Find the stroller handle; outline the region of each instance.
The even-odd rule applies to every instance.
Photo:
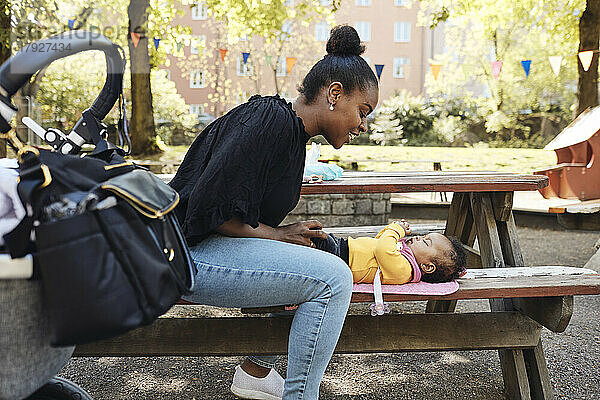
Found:
[[[89,109],[92,115],[101,121],[108,113],[118,99],[121,92],[125,61],[121,54],[119,46],[113,43],[104,36],[98,33],[87,31],[69,31],[64,33],[31,43],[26,46],[0,66],[0,92],[10,103],[10,99],[37,71],[57,60],[81,52],[91,50],[100,50],[104,52],[107,64],[107,77],[101,92]]]

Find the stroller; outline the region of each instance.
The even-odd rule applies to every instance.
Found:
[[[75,347],[51,347],[47,336],[48,326],[42,307],[42,292],[40,280],[30,279],[34,271],[31,255],[21,259],[11,259],[3,245],[2,236],[10,231],[25,214],[19,200],[16,188],[16,160],[0,159],[0,350],[0,399],[92,399],[87,393],[66,379],[53,377],[69,361]],[[58,59],[88,50],[102,50],[105,54],[107,65],[107,77],[103,89],[91,107],[83,112],[81,118],[68,135],[56,129],[45,129],[29,118],[23,118],[24,123],[58,152],[64,154],[78,154],[84,144],[98,145],[97,137],[105,139],[107,135],[107,127],[101,122],[118,100],[120,113],[119,130],[119,145],[130,147],[122,90],[122,82],[125,64],[122,49],[97,32],[71,31],[66,33],[32,43],[5,62],[0,69],[0,138],[6,139],[16,152],[19,158],[26,152],[36,152],[35,148],[23,145],[16,136],[9,123],[17,111],[10,99],[36,72]],[[102,141],[102,146],[106,146],[108,142]]]

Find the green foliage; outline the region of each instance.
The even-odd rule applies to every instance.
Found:
[[[79,54],[56,61],[49,66],[42,80],[37,98],[42,110],[42,119],[46,127],[55,127],[65,131],[70,130],[81,116],[81,112],[89,107],[100,92],[106,76],[105,59],[103,53],[95,51]],[[189,113],[189,109],[184,100],[176,91],[175,84],[167,79],[162,71],[152,71],[151,76],[151,83],[153,94],[153,105],[155,122],[160,126],[158,133],[163,141],[168,141],[174,131],[191,132],[197,122],[196,116]],[[115,125],[118,118],[118,110],[113,109],[104,122]],[[130,92],[130,74],[126,72],[124,82],[124,92]],[[131,115],[130,107],[128,114]]]
[[[328,145],[322,145],[321,150],[321,158],[336,158],[341,160],[341,164],[350,164],[352,160],[362,160],[373,159],[373,162],[359,163],[359,170],[392,171],[415,170],[432,170],[432,163],[422,160],[440,160],[443,171],[477,171],[488,170],[530,174],[534,171],[556,163],[556,156],[554,152],[549,150],[535,149],[496,148],[485,145],[479,145],[471,147],[423,147],[401,146],[369,146],[345,145],[337,151]],[[381,160],[403,160],[406,162],[396,163],[386,163]]]
[[[572,107],[576,100],[578,20],[586,3],[582,0],[552,0],[541,2],[537,0],[514,1],[510,0],[461,0],[450,3],[442,0],[422,0],[420,22],[433,27],[441,20],[445,20],[444,31],[446,53],[436,57],[435,62],[443,65],[437,82],[430,74],[426,79],[426,87],[434,102],[455,101],[452,99],[471,99],[477,110],[478,117],[469,122],[469,126],[480,125],[476,133],[482,140],[493,142],[534,140],[540,132],[535,130],[542,118],[561,119],[559,125],[563,125],[571,119]],[[564,56],[559,76],[555,76],[547,58],[554,55]],[[445,135],[456,129],[462,129],[456,120],[437,123],[439,130]],[[498,80],[492,76],[490,62],[498,59],[504,63]],[[530,75],[526,76],[520,62],[528,59],[532,60]]]
[[[63,130],[70,130],[81,116],[81,112],[90,107],[94,100],[100,92],[106,76],[106,63],[103,53],[96,51],[84,53],[55,61],[47,69],[40,86],[36,100],[41,107],[43,120],[45,127],[55,127]],[[115,109],[106,120],[110,123],[115,121]]]
[[[182,96],[178,94],[174,82],[167,79],[162,71],[153,71],[151,74],[151,84],[153,92],[153,106],[154,116],[157,127],[157,133],[162,140],[168,143],[174,134],[189,135],[189,142],[195,137],[194,127],[197,123],[198,119],[196,115],[190,113],[189,109]]]
[[[402,91],[398,95],[394,96],[383,102],[375,116],[375,120],[371,125],[371,133],[370,138],[381,145],[405,143],[411,145],[419,145],[428,144],[436,142],[436,138],[432,136],[432,131],[435,118],[435,110],[423,97],[419,96],[413,97],[406,91]]]
[[[341,0],[334,0],[330,7],[322,7],[319,0],[309,0],[295,1],[291,8],[286,0],[206,0],[209,12],[215,19],[226,23],[229,38],[234,41],[246,35],[250,37],[256,36],[264,38],[269,42],[282,38],[282,27],[286,21],[298,20],[307,27],[312,18],[328,14],[330,10],[336,10]],[[193,0],[183,0],[185,5],[186,1],[191,4]]]

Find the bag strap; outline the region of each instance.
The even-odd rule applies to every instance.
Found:
[[[382,315],[385,313],[389,313],[390,311],[388,304],[383,301],[383,297],[382,290],[380,274],[382,272],[378,266],[374,279],[373,286],[374,299],[374,303],[370,305],[371,313],[372,316]]]

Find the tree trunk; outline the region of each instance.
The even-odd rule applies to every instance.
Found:
[[[132,154],[136,155],[160,153],[160,150],[156,143],[156,135],[154,122],[150,76],[150,59],[148,51],[148,39],[146,35],[149,0],[131,0],[128,8],[129,26],[129,31],[140,34],[140,40],[135,47],[130,33],[127,37],[130,56],[132,113],[130,121],[130,131],[132,146]]]
[[[586,8],[581,17],[579,23],[579,32],[580,38],[579,51],[595,50],[589,70],[585,72],[580,62],[578,62],[578,75],[579,73],[577,99],[578,99],[577,116],[589,107],[598,105],[598,68],[599,64],[597,51],[599,46],[600,30],[599,26],[600,16],[600,0],[586,0]]]
[[[0,0],[0,64],[7,60],[11,54],[11,32],[10,9],[10,5],[9,0]],[[0,158],[6,157],[7,153],[6,140],[0,140]]]
[[[276,94],[279,94],[280,91],[277,78],[277,63],[275,68],[273,68],[273,75],[275,87]]]

